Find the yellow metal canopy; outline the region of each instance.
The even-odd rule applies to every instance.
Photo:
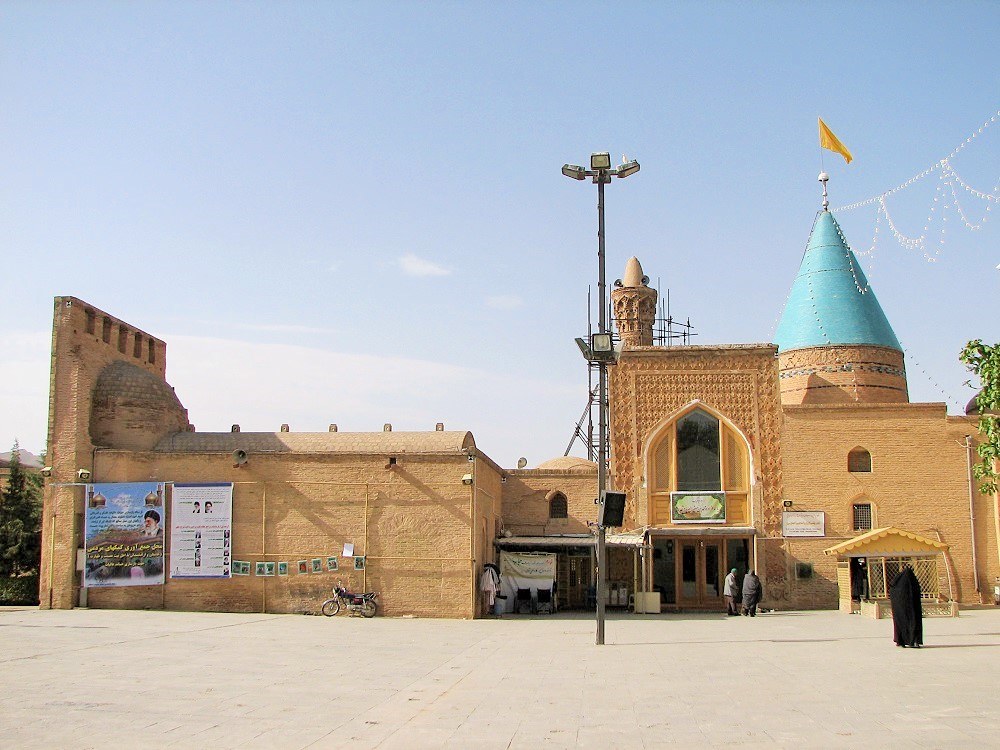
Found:
[[[870,556],[931,555],[943,552],[948,549],[948,545],[916,534],[891,527],[873,530],[824,550],[827,555],[858,557]]]

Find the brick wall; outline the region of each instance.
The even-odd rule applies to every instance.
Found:
[[[472,465],[464,456],[403,456],[395,467],[387,470],[384,456],[306,456],[294,454],[253,454],[248,464],[234,469],[229,454],[192,455],[100,450],[94,474],[102,481],[234,482],[233,517],[233,559],[249,561],[289,561],[288,577],[234,577],[228,580],[168,581],[162,586],[89,590],[89,605],[95,607],[228,611],[316,612],[337,580],[353,590],[379,590],[381,611],[388,616],[474,617],[476,570],[482,558],[482,539],[476,541],[479,551],[473,552],[473,530],[491,526],[490,503],[481,499],[473,516],[472,499],[476,488],[461,481]],[[297,561],[340,554],[345,543],[354,543],[355,554],[367,557],[364,571],[354,571],[350,558],[341,558],[338,572],[300,575],[295,572]],[[487,463],[476,466],[478,477],[487,488],[499,486],[499,474]]]
[[[597,495],[597,474],[596,467],[590,469],[528,469],[508,471],[508,479],[503,491],[502,517],[504,528],[516,535],[533,536],[590,533],[589,523],[596,522],[598,509],[594,502]],[[549,518],[550,503],[545,497],[552,491],[561,492],[567,499],[567,519]]]
[[[163,381],[165,374],[166,345],[160,340],[74,297],[56,297],[54,301],[47,450],[46,461],[53,469],[44,492],[40,601],[43,608],[73,606],[75,599],[75,550],[79,545],[76,509],[82,502],[82,488],[71,486],[77,479],[77,469],[92,469],[93,449],[90,433],[91,395],[100,373],[112,362],[124,362]],[[176,429],[176,415],[172,415],[167,425],[146,424],[152,437]]]
[[[836,563],[822,554],[822,550],[859,534],[853,528],[852,504],[860,501],[872,504],[872,528],[891,526],[949,544],[948,565],[939,564],[941,594],[965,603],[979,603],[973,580],[967,461],[964,437],[977,434],[973,420],[946,416],[944,404],[901,404],[893,405],[826,405],[785,407],[782,437],[783,470],[785,495],[796,510],[820,510],[826,513],[826,539],[785,539],[789,569],[798,558],[815,564],[815,578],[801,582],[790,575],[786,601],[794,607],[836,606]],[[974,503],[976,522],[976,550],[982,587],[999,575],[995,501],[976,492]],[[872,460],[871,473],[849,473],[846,455],[857,446],[869,450]]]

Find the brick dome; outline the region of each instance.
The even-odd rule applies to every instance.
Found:
[[[188,426],[187,412],[180,402],[171,386],[155,374],[128,362],[116,361],[106,366],[97,378],[91,400],[90,435],[94,446],[139,450],[150,450],[167,434],[186,430]]]

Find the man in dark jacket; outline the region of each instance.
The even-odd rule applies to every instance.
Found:
[[[744,577],[742,588],[742,611],[743,615],[756,616],[756,612],[757,606],[762,597],[762,586],[759,578],[752,569]]]

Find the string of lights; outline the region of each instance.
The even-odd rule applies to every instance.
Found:
[[[910,186],[933,172],[942,168],[943,163],[948,162],[1000,118],[1000,109],[957,146],[948,156],[932,165],[926,169],[897,186],[879,195],[857,202],[837,208],[831,210],[834,212],[845,212],[873,204]],[[997,201],[996,196],[992,196],[992,200]]]
[[[921,252],[927,262],[936,262],[945,243],[949,211],[954,211],[967,229],[974,231],[982,228],[988,219],[993,205],[1000,202],[1000,181],[990,193],[979,191],[962,178],[951,164],[951,160],[1000,118],[999,110],[950,152],[946,157],[897,186],[876,196],[834,209],[833,212],[845,212],[872,205],[876,206],[875,224],[871,247],[861,255],[868,256],[870,264],[877,246],[883,221],[896,241],[905,249]],[[887,199],[935,172],[939,175],[938,184],[920,236],[910,236],[900,230],[889,211]],[[977,223],[972,221],[966,208],[962,205],[956,185],[965,192],[965,198],[974,198],[986,203],[983,218]],[[933,224],[938,239],[931,251],[928,246]]]

